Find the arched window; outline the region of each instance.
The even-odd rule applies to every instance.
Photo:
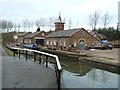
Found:
[[[60,40],[60,46],[62,46],[62,40]]]
[[[52,47],[52,41],[51,39],[50,44]]]
[[[77,45],[76,41],[75,43],[74,41],[74,47],[78,46]]]
[[[82,39],[78,42],[80,43],[84,43],[86,42]]]

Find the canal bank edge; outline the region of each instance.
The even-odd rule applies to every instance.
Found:
[[[109,59],[109,58],[95,57],[81,57],[83,58],[79,57],[79,60],[84,60],[93,62],[103,64],[114,66],[120,68],[120,62],[113,60]]]
[[[75,58],[79,60],[84,60],[93,62],[98,63],[109,65],[113,66],[120,67],[120,62],[111,58],[107,57],[97,57],[88,55],[85,53],[77,53],[65,51],[58,50],[54,50],[42,49],[42,51],[49,52],[50,53],[57,54],[58,56],[58,54],[72,58]]]

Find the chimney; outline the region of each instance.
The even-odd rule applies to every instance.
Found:
[[[60,13],[59,12],[59,16],[56,22],[55,23],[55,31],[65,30],[64,29],[64,24],[66,23],[62,22],[62,21]]]

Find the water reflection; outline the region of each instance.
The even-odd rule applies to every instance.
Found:
[[[77,74],[79,76],[83,76],[87,74],[85,73],[88,73],[91,69],[92,67],[83,63],[79,61],[77,61],[73,58],[66,58],[65,56],[64,60],[62,56],[60,59],[60,61],[62,64],[63,69],[64,69],[70,72]]]
[[[79,61],[74,58],[71,58],[60,56],[59,56],[61,64],[62,62],[63,72],[63,77],[65,86],[69,88],[118,88],[118,76],[120,76],[120,69],[115,67],[99,64],[97,62],[97,64],[92,62],[84,61]]]

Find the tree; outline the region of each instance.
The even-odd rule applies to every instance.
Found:
[[[7,26],[7,20],[2,20],[2,32],[5,32],[5,30]]]
[[[34,23],[33,19],[30,23],[31,30],[33,30]]]
[[[30,29],[30,21],[28,19],[24,19],[26,20],[23,20],[23,24],[24,30],[25,31]]]
[[[15,24],[13,26],[14,28],[15,33],[16,31],[17,25]]]
[[[68,23],[68,28],[70,29],[72,26],[72,20],[73,19],[69,18]]]
[[[40,29],[38,26],[37,31],[37,32],[41,30]]]
[[[103,28],[106,28],[110,22],[112,18],[108,12],[106,12],[102,17],[102,19],[101,19],[103,23]]]
[[[7,32],[10,32],[13,27],[13,23],[11,21],[7,21],[7,27],[6,25]]]
[[[101,14],[97,11],[93,12],[95,13],[89,15],[89,24],[92,28],[92,30],[96,30],[96,27],[99,21],[100,15]]]
[[[105,28],[100,28],[96,31],[100,34],[102,34],[106,36],[108,40],[112,41],[115,40],[120,40],[120,31],[113,28],[114,27],[111,27],[107,28],[103,29]]]
[[[38,19],[37,19],[35,23],[37,27],[41,28],[42,26],[42,28],[45,27],[46,23],[46,22],[45,18],[40,18]]]
[[[18,31],[19,33],[21,25],[20,23],[17,25]]]
[[[46,23],[49,28],[50,26],[50,31],[54,26],[54,25],[56,18],[54,17],[50,17],[47,21]]]

